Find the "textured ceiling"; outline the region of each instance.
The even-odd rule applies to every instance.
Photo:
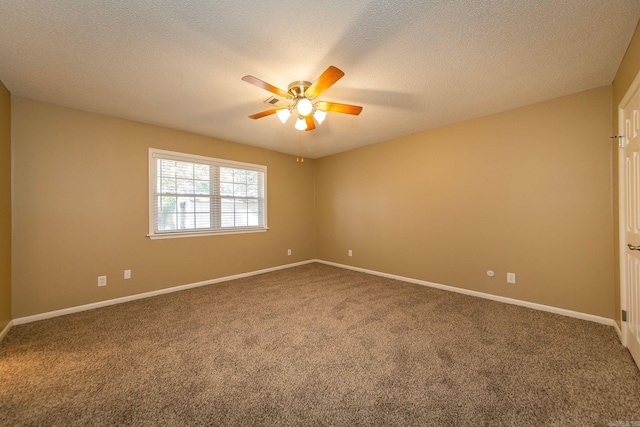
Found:
[[[314,158],[605,85],[611,83],[640,17],[640,0],[474,0],[384,1],[282,0],[278,1],[144,0],[0,0],[0,78],[13,95],[188,131],[283,152]],[[314,81],[331,64],[345,71],[345,76],[319,97],[323,100],[364,106],[361,116],[330,113],[324,123],[309,133],[293,129],[293,119],[283,126],[274,115],[253,121],[246,116],[268,108],[263,102],[272,94],[240,80],[247,73],[286,90],[289,83],[296,80]]]

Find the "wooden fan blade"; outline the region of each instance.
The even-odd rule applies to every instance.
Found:
[[[251,75],[243,76],[242,80],[249,83],[254,85],[262,89],[266,90],[279,96],[285,98],[289,98],[292,96],[288,92],[271,85]]]
[[[249,118],[256,119],[257,119],[270,115],[274,114],[279,110],[283,108],[274,108],[272,109],[266,110],[249,116]]]
[[[318,78],[305,92],[305,96],[308,98],[316,98],[323,92],[331,86],[338,80],[344,76],[344,72],[333,66],[329,66]]]
[[[314,121],[313,116],[312,114],[307,114],[309,115],[305,116],[305,120],[307,125],[306,131],[314,130],[315,129],[315,125]]]
[[[322,101],[320,101],[315,104],[317,109],[327,112],[333,112],[349,114],[355,115],[359,115],[363,107],[359,106]]]

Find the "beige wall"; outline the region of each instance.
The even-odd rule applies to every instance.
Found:
[[[422,133],[301,164],[291,156],[201,136],[13,97],[12,112],[14,172],[13,239],[13,318],[20,317],[316,258],[606,317],[615,316],[614,278],[610,135],[611,121],[611,86],[598,89]],[[147,234],[147,147],[166,149],[268,165],[269,233],[150,241]],[[517,273],[517,285],[506,285],[506,271]],[[108,275],[108,286],[97,288],[97,275]],[[131,268],[134,278],[124,281],[122,271]],[[488,268],[497,272],[492,280],[485,275]]]
[[[318,258],[335,262],[610,318],[614,315],[611,164],[610,135],[611,111],[611,90],[609,86],[319,159],[316,163],[316,242]],[[517,273],[517,285],[506,284],[506,272]],[[486,276],[490,268],[497,274],[493,279]],[[346,256],[349,249],[353,249],[353,257]]]
[[[618,135],[618,107],[633,81],[640,71],[640,26],[636,30],[614,80],[612,85],[613,93],[612,135]],[[621,325],[620,286],[619,261],[620,252],[619,249],[619,213],[618,206],[619,202],[618,193],[618,148],[617,141],[613,141],[612,146],[614,189],[614,227],[613,232],[615,240],[614,246],[615,250],[615,301],[614,318],[620,327]]]
[[[12,107],[13,153],[14,160],[13,251],[13,319],[70,307],[297,262],[314,258],[314,210],[313,198],[314,162],[310,160],[300,164],[292,156],[183,132],[104,116],[14,97]],[[150,240],[146,236],[148,229],[148,147],[268,165],[268,232],[178,239]],[[98,275],[108,275],[108,286],[97,288]],[[124,281],[123,269],[132,269],[132,279]],[[287,248],[292,248],[293,256],[287,256]]]
[[[11,95],[0,81],[0,201],[0,255],[0,333],[8,325],[12,318],[11,307]]]

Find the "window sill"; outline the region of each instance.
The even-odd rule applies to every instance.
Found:
[[[215,231],[183,231],[176,232],[156,233],[151,233],[146,236],[152,240],[193,237],[213,236],[217,235],[236,234],[257,233],[269,231],[269,227],[252,228],[244,228]]]

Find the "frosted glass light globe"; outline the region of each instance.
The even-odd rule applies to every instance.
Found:
[[[299,116],[295,124],[295,128],[299,130],[304,130],[308,127],[307,126],[306,122],[303,116]]]
[[[287,110],[285,107],[285,109],[281,109],[276,111],[276,113],[279,118],[283,124],[287,121],[291,114],[291,113],[288,108]]]
[[[303,98],[297,102],[297,110],[300,115],[305,116],[311,113],[313,107],[311,103],[308,99],[304,98]]]
[[[319,110],[316,110],[314,113],[314,117],[317,121],[319,125],[320,124],[323,122],[326,117],[327,113],[323,111]]]

